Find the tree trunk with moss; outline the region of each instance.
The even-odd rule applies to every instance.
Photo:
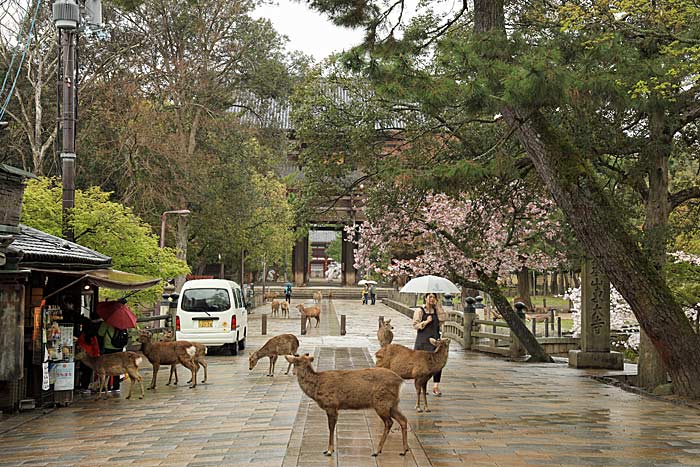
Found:
[[[681,307],[676,303],[668,286],[650,259],[642,252],[604,191],[598,184],[590,165],[564,134],[558,133],[537,109],[527,111],[507,105],[502,108],[503,119],[514,131],[519,141],[526,151],[535,168],[587,252],[597,261],[612,283],[630,305],[643,330],[654,344],[674,382],[677,394],[700,399],[700,336],[695,334]],[[503,0],[475,0],[475,33],[491,33],[505,38]]]

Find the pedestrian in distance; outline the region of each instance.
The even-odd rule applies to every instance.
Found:
[[[288,282],[285,286],[284,293],[285,291],[285,299],[287,303],[291,304],[292,289],[292,285],[289,283]]]
[[[440,340],[440,322],[445,321],[446,315],[439,302],[437,295],[433,293],[429,293],[425,295],[425,305],[414,312],[413,321],[413,326],[417,333],[414,346],[414,350],[422,350],[431,352],[435,351],[435,347],[430,341],[431,338],[436,340]],[[441,379],[442,370],[433,375],[434,386],[432,391],[434,395],[438,397],[442,395],[439,386]]]
[[[371,305],[375,305],[376,299],[376,286],[375,284],[371,284],[369,290],[370,295]]]
[[[362,292],[362,303],[363,305],[367,305],[369,302],[369,289],[366,283],[363,287]]]

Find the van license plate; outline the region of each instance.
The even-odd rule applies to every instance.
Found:
[[[199,328],[212,328],[213,326],[213,320],[199,320]]]

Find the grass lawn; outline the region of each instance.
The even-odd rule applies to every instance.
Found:
[[[543,306],[543,299],[545,299],[548,307],[555,307],[561,309],[569,310],[569,300],[565,299],[561,297],[549,296],[530,296],[533,306]],[[509,300],[512,305],[515,297],[510,297]]]

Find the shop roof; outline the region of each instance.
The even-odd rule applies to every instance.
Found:
[[[37,266],[50,267],[58,267],[73,269],[83,269],[110,268],[112,263],[110,257],[75,243],[67,241],[39,230],[20,224],[21,232],[17,234],[9,249],[21,252],[22,257],[18,266],[23,267]]]
[[[159,283],[161,279],[110,269],[103,269],[72,271],[59,270],[36,268],[30,268],[34,271],[42,272],[52,274],[61,274],[70,276],[81,277],[90,283],[98,287],[119,290],[139,290],[151,287]]]
[[[34,174],[12,166],[7,165],[3,163],[0,163],[0,172],[2,172],[16,176],[24,178],[38,178]]]

